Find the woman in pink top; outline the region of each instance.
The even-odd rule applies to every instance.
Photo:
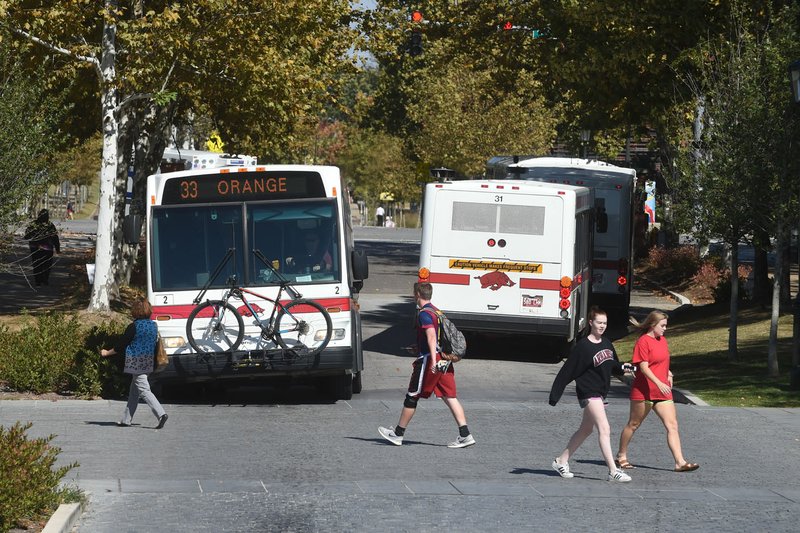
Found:
[[[627,469],[634,468],[627,458],[627,449],[633,435],[652,409],[658,415],[667,431],[667,442],[675,461],[675,472],[693,471],[699,468],[698,464],[686,461],[682,453],[676,411],[672,395],[673,375],[669,368],[670,356],[667,341],[664,335],[667,328],[667,315],[660,311],[652,311],[643,323],[636,325],[643,333],[635,344],[632,363],[638,366],[638,371],[631,388],[629,421],[621,433],[619,448],[616,461],[620,468]]]

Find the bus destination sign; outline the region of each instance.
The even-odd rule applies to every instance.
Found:
[[[239,202],[246,201],[309,198],[324,198],[326,194],[320,173],[308,171],[249,171],[205,174],[170,178],[165,185],[161,205],[172,205],[196,203]]]

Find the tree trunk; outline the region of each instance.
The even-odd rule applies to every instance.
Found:
[[[770,281],[768,269],[767,252],[762,246],[759,246],[757,239],[754,243],[753,287],[753,301],[764,308],[766,308],[771,296]]]
[[[783,263],[782,258],[784,245],[783,226],[783,222],[779,219],[777,230],[777,242],[775,247],[776,259],[775,268],[773,277],[774,281],[772,297],[772,307],[768,351],[768,375],[771,377],[778,377],[779,373],[779,367],[777,354],[778,344],[778,323],[780,315],[780,298],[781,292]]]
[[[738,246],[734,245],[731,249],[731,257],[730,261],[731,277],[729,327],[728,352],[728,358],[729,362],[734,362],[738,360],[738,310],[739,294],[738,271],[739,259]]]
[[[109,296],[113,283],[111,268],[113,252],[115,243],[116,183],[118,161],[116,108],[118,103],[115,82],[115,63],[116,51],[115,47],[116,25],[107,22],[104,28],[102,43],[103,48],[101,62],[102,87],[103,145],[95,262],[95,274],[92,292],[88,310],[104,312],[110,310],[110,300]],[[111,0],[106,0],[106,8],[109,13],[114,13]]]

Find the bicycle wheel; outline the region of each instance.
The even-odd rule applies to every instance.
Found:
[[[244,324],[242,318],[234,306],[226,302],[220,301],[206,301],[193,309],[187,320],[186,329],[187,339],[194,350],[198,353],[215,353],[232,351],[236,349],[242,341],[244,333]]]
[[[332,331],[332,323],[329,313],[316,301],[300,299],[291,302],[280,310],[276,318],[275,339],[282,348],[299,357],[317,355],[325,348],[331,339]]]

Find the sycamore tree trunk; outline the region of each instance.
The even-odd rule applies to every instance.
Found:
[[[124,198],[127,190],[128,167],[133,164],[133,179],[132,200],[129,213],[144,215],[146,198],[147,177],[157,171],[169,138],[170,129],[177,107],[175,102],[165,105],[153,105],[149,102],[145,104],[128,106],[120,116],[118,145],[120,152],[120,167],[118,175],[118,198]],[[115,251],[113,272],[115,283],[120,286],[129,284],[138,256],[141,251],[139,245],[120,244]],[[125,215],[125,205],[118,205],[117,211],[119,218]]]
[[[731,271],[730,276],[731,281],[730,298],[729,332],[728,347],[728,361],[735,362],[738,358],[738,311],[739,293],[738,270],[739,263],[738,244],[738,239],[735,239],[731,249],[730,266]]]
[[[775,247],[776,259],[773,277],[774,281],[772,296],[772,307],[768,351],[768,362],[767,360],[768,374],[771,377],[778,377],[779,373],[779,366],[777,354],[778,346],[778,323],[780,316],[781,294],[781,287],[783,280],[782,270],[783,270],[784,228],[783,222],[779,219],[777,227],[777,241]]]
[[[104,28],[102,43],[102,55],[100,63],[102,92],[103,144],[95,262],[95,275],[88,310],[104,312],[110,310],[110,296],[114,281],[112,275],[112,259],[115,246],[116,186],[118,159],[117,133],[118,133],[116,112],[118,103],[117,91],[115,87],[116,27],[113,23],[107,23]],[[106,8],[112,13],[110,0],[106,0]]]

